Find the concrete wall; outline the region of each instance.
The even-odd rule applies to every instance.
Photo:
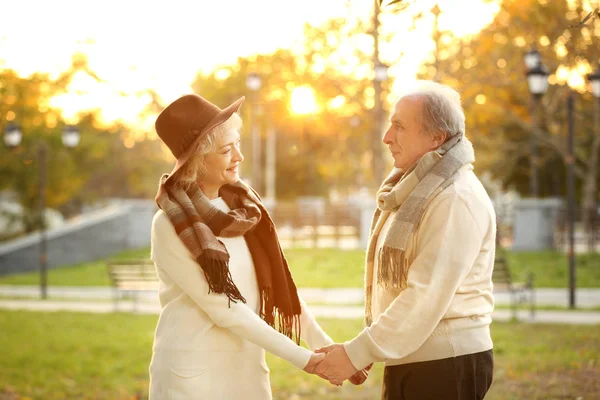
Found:
[[[59,228],[47,231],[47,246],[48,268],[91,261],[108,257],[119,251],[149,246],[152,217],[157,208],[154,202],[150,200],[121,200],[104,209],[80,217]],[[23,238],[17,239],[0,245],[0,275],[5,275],[9,273],[39,271],[40,234],[36,233]]]
[[[563,206],[562,200],[555,198],[548,198],[546,199],[522,199],[515,204],[514,236],[512,250],[515,251],[536,251],[554,249],[554,231],[560,211]]]

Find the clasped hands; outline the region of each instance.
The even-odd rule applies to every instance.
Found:
[[[315,351],[306,367],[303,370],[309,373],[315,374],[337,386],[341,386],[343,382],[347,379],[355,385],[360,385],[368,378],[368,372],[372,366],[372,364],[361,370],[356,369],[350,360],[342,344],[334,344],[322,348]]]

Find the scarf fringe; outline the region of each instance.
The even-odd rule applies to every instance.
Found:
[[[301,338],[301,334],[300,315],[296,314],[292,315],[285,315],[278,311],[277,325],[270,325],[275,329],[282,334],[286,336],[299,346]]]
[[[407,285],[408,261],[404,250],[390,247],[384,245],[383,249],[379,253],[378,274],[377,278],[380,285],[381,285],[387,290],[390,286],[396,288],[403,288]]]
[[[286,315],[283,313],[272,304],[272,289],[268,287],[261,289],[259,312],[260,316],[267,324],[292,340],[298,345],[300,345],[301,332],[300,315],[295,314],[291,315]],[[269,312],[266,310],[272,310]]]
[[[280,311],[278,314],[278,331],[289,338],[293,341],[298,345],[300,345],[301,334],[300,315],[283,315]]]
[[[207,257],[201,256],[197,258],[199,263],[202,267],[209,287],[209,294],[212,292],[220,294],[225,294],[229,300],[229,306],[231,306],[231,302],[237,303],[239,301],[246,304],[246,300],[242,295],[233,281],[229,267],[227,262]]]
[[[269,286],[260,290],[260,295],[259,316],[269,325],[274,328],[275,324],[276,311],[272,303],[272,290]],[[266,311],[269,310],[269,312]]]
[[[372,322],[372,286],[373,285],[369,284],[366,286],[365,301],[365,325],[367,326],[371,326]]]

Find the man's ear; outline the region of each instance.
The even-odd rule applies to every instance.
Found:
[[[439,131],[432,135],[432,145],[436,148],[440,147],[443,143],[444,144],[447,138],[447,132],[443,132]]]

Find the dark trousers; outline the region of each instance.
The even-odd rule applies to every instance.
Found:
[[[493,350],[451,358],[392,366],[386,366],[384,372],[382,393],[381,400],[478,400],[483,399],[492,383],[493,375]]]

